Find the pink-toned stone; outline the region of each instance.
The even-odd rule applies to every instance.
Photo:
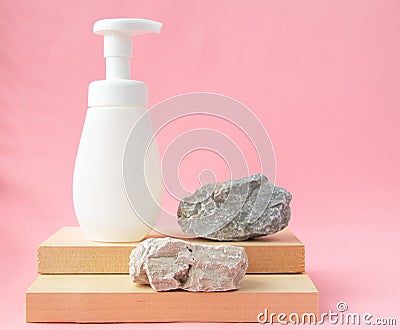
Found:
[[[238,289],[247,269],[248,263],[248,259],[244,248],[226,245],[220,245],[216,246],[201,244],[196,244],[173,238],[150,238],[138,244],[138,245],[132,252],[130,258],[130,277],[133,282],[144,284],[150,284],[153,289],[157,291],[165,291],[179,289],[190,291],[225,291]]]

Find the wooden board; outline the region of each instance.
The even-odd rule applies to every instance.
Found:
[[[246,275],[244,279],[240,290],[228,292],[195,293],[182,291],[162,292],[155,292],[150,287],[131,283],[128,275],[92,275],[40,275],[26,292],[26,322],[68,322],[91,323],[122,322],[257,322],[257,316],[267,308],[269,314],[274,313],[297,313],[300,317],[305,313],[313,313],[318,316],[318,292],[311,280],[306,274],[268,274]]]
[[[117,273],[121,274],[129,272],[128,262],[130,253],[137,243],[104,243],[91,241],[84,234],[79,227],[63,227],[51,237],[39,245],[37,250],[38,272],[42,274],[53,274],[74,273],[79,274],[102,273]],[[218,242],[202,239],[188,239],[192,242],[217,245],[226,244],[245,247],[249,260],[248,273],[301,273],[305,271],[305,248],[303,243],[287,228],[276,234],[253,240],[241,242]],[[147,237],[164,237],[156,232],[151,232]]]

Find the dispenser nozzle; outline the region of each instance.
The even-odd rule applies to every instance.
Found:
[[[130,59],[132,55],[132,36],[135,36],[147,33],[160,33],[162,24],[158,22],[144,19],[139,19],[122,18],[118,19],[106,19],[95,22],[93,29],[94,33],[104,36],[104,56],[106,59],[106,79],[130,79]]]

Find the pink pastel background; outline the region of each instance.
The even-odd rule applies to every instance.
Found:
[[[206,91],[225,94],[247,105],[259,118],[269,133],[275,149],[277,164],[277,183],[293,193],[291,228],[307,246],[307,270],[320,291],[320,311],[335,310],[337,301],[346,301],[351,312],[369,312],[378,317],[395,317],[400,324],[398,275],[399,261],[400,113],[400,1],[261,1],[133,1],[81,1],[44,1],[0,0],[0,112],[0,266],[0,326],[6,329],[60,329],[78,327],[93,329],[132,329],[136,325],[64,325],[25,324],[25,290],[36,277],[36,246],[63,225],[77,225],[72,204],[72,178],[74,162],[86,109],[88,81],[103,78],[102,38],[91,34],[92,24],[101,17],[141,17],[162,21],[164,25],[161,36],[142,36],[135,41],[134,78],[148,82],[151,105],[178,94],[195,91]],[[140,324],[140,328],[201,329],[206,325],[192,324]],[[260,325],[224,325],[208,324],[210,328],[252,328]]]

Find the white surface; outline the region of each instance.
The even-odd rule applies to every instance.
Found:
[[[145,129],[140,131],[141,139],[130,145],[128,164],[132,165],[125,171],[129,173],[129,180],[135,192],[130,205],[125,190],[123,172],[123,164],[125,145],[130,132],[133,126],[146,110],[145,108],[88,108],[75,165],[73,185],[73,197],[75,212],[79,223],[82,229],[89,238],[96,241],[111,242],[122,242],[137,241],[143,238],[151,229],[148,225],[153,226],[158,217],[162,191],[161,169],[157,146],[154,141],[149,147],[149,153],[151,160],[144,163],[144,153],[147,148],[146,142],[152,134],[151,125],[148,117]],[[140,211],[139,216],[135,211],[135,207]],[[141,220],[145,218],[147,225]]]

